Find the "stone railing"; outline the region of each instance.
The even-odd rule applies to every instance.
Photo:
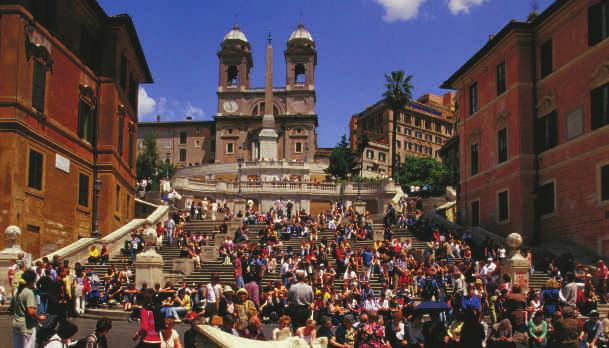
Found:
[[[315,182],[297,182],[293,181],[285,182],[281,181],[273,182],[256,181],[230,182],[207,182],[202,180],[183,177],[174,178],[174,187],[179,191],[185,191],[214,194],[230,194],[247,193],[270,194],[286,194],[292,192],[307,195],[336,196],[368,196],[389,195],[396,193],[396,185],[390,180],[386,180],[381,182],[367,183],[354,183],[350,182],[342,183],[323,182],[319,183]]]
[[[80,239],[60,249],[45,256],[50,260],[56,255],[60,256],[61,258],[70,260],[72,264],[75,262],[85,263],[88,257],[90,247],[95,244],[99,247],[102,243],[106,245],[111,256],[119,252],[123,248],[125,241],[130,238],[133,231],[146,226],[153,226],[160,222],[165,221],[168,217],[169,207],[163,205],[157,207],[148,217],[139,219],[134,219],[111,233],[99,239],[90,237]]]

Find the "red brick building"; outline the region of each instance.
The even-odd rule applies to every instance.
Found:
[[[139,84],[153,81],[133,24],[128,15],[108,16],[95,0],[31,0],[15,1],[1,0],[0,5],[0,172],[0,231],[13,224],[22,228],[21,247],[37,256],[55,250],[97,230],[105,235],[133,218],[135,171],[135,153],[137,137],[137,97]]]
[[[478,226],[503,235],[520,231],[530,243],[559,238],[589,247],[601,254],[609,255],[609,110],[609,0],[557,0],[542,13],[528,22],[511,21],[444,83],[442,87],[458,90],[458,123],[460,167],[460,188],[459,205],[462,223],[468,226]]]

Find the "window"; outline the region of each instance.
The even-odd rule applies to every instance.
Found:
[[[126,218],[130,218],[130,214],[131,208],[130,210],[131,202],[131,196],[129,195],[127,195],[126,198],[125,210]]]
[[[480,211],[480,205],[479,201],[476,201],[471,203],[471,225],[472,227],[476,227],[480,225],[480,215],[479,217]]]
[[[180,132],[179,137],[180,144],[186,144],[187,142],[187,133],[185,132]],[[231,131],[232,133],[232,130]]]
[[[544,215],[553,213],[555,210],[555,193],[554,182],[549,182],[539,187],[539,193],[538,197],[539,201],[539,215]]]
[[[507,221],[509,218],[509,208],[508,195],[508,191],[503,191],[498,194],[498,220],[501,221]]]
[[[78,197],[78,204],[85,207],[88,207],[89,203],[89,176],[82,173],[80,173],[79,176]]]
[[[422,132],[418,131],[416,132],[415,133],[416,138],[422,139]]]
[[[609,124],[609,84],[605,85],[592,90],[591,95],[591,127],[593,130],[604,126]]]
[[[602,166],[601,169],[601,174],[600,172],[601,178],[601,201],[605,201],[609,200],[609,164]]]
[[[506,89],[506,79],[505,62],[503,62],[496,66],[496,73],[497,95],[501,95]]]
[[[478,111],[478,94],[477,83],[473,83],[469,88],[469,114],[471,115]]]
[[[417,118],[419,117],[415,118],[415,125],[416,127],[420,127],[421,125],[421,118]]]
[[[295,145],[295,152],[298,153],[302,153],[303,151],[303,146],[302,142],[296,142]]]
[[[29,154],[28,180],[28,187],[33,188],[38,190],[42,190],[43,178],[43,156],[40,152],[30,149]]]
[[[504,128],[500,130],[499,129],[497,136],[497,141],[498,163],[500,163],[505,162],[508,158],[508,147],[507,130],[508,129]]]
[[[436,132],[441,132],[441,127],[442,129],[440,122],[435,121],[434,124],[435,124],[435,128]]]
[[[121,57],[120,66],[120,78],[119,76],[120,82],[120,86],[121,86],[123,90],[125,90],[127,86],[127,59],[124,53]]]
[[[396,148],[401,148],[401,141],[397,140],[396,143]]]
[[[129,102],[133,109],[137,111],[138,85],[134,78],[133,74],[130,74],[129,89],[129,96],[128,94]]]
[[[425,129],[432,129],[431,122],[430,120],[425,120]]]
[[[552,39],[545,41],[541,46],[540,52],[541,64],[540,63],[541,71],[541,78],[543,78],[551,73],[553,68],[553,58],[552,54],[553,46]]]
[[[396,133],[401,133],[402,131],[401,127],[399,126],[398,125]]]
[[[227,71],[227,84],[230,86],[236,86],[239,82],[238,77],[239,73],[237,67],[233,65],[230,65]]]
[[[46,67],[38,60],[34,59],[33,73],[32,96],[32,105],[39,113],[44,113],[45,92],[46,82]]]
[[[405,115],[405,122],[409,124],[411,123],[411,116],[406,114]]]
[[[186,149],[180,149],[179,152],[179,161],[181,162],[185,162],[186,160]]]
[[[412,130],[410,128],[406,128],[405,131],[406,135],[411,136],[412,134]]]
[[[304,85],[305,82],[306,72],[305,66],[302,64],[296,64],[294,70],[294,83],[298,85]]]
[[[95,109],[88,103],[84,99],[79,99],[78,114],[78,118],[77,133],[80,138],[87,141],[91,144],[93,144],[94,132],[95,113]]]
[[[470,152],[471,160],[470,167],[470,171],[472,176],[477,174],[479,170],[479,146],[476,142],[476,144],[471,145]]]
[[[124,134],[123,136],[124,130],[124,117],[123,115],[119,115],[118,124],[118,143],[117,150],[120,157],[122,157],[123,153],[123,146]]]
[[[452,125],[448,125],[445,127],[445,131],[447,135],[452,135],[452,131],[453,129]]]
[[[425,134],[425,140],[427,141],[431,141],[433,140],[433,136],[430,134]]]
[[[547,150],[557,145],[558,141],[557,114],[555,111],[536,120],[536,133],[535,135],[537,152],[542,152]]]
[[[408,150],[412,150],[412,143],[408,142],[407,144],[407,148]]]
[[[386,157],[385,153],[379,153],[379,161],[384,162],[386,161]]]
[[[117,211],[118,212],[120,208],[120,186],[118,185],[116,185],[115,192],[115,211]]]
[[[600,2],[593,6],[588,9],[588,26],[589,46],[593,46],[605,39],[609,36],[609,1],[604,0]]]
[[[367,150],[366,153],[366,158],[369,159],[373,159],[374,157],[374,152],[370,150]]]
[[[128,147],[129,145],[128,154],[128,163],[130,168],[132,168],[134,163],[134,152],[135,148],[134,139],[135,139],[133,130],[132,132],[131,130],[128,135]]]
[[[227,154],[231,154],[234,153],[234,144],[232,143],[227,143],[226,146],[226,152]]]

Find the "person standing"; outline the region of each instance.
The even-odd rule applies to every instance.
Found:
[[[601,303],[608,303],[608,295],[607,286],[609,279],[609,269],[605,263],[601,258],[598,262],[598,266],[596,272],[596,278],[598,279],[597,292],[601,299]]]
[[[35,295],[33,291],[36,279],[36,273],[32,270],[26,270],[21,277],[24,282],[19,285],[13,298],[11,304],[11,312],[13,313],[12,330],[13,348],[34,348],[36,340],[36,330],[37,322],[45,320],[44,315],[38,315]]]
[[[171,218],[167,220],[166,227],[166,239],[168,243],[168,245],[172,245],[173,239],[173,235],[174,229],[176,224],[173,218]]]
[[[310,307],[314,298],[314,294],[311,286],[305,283],[305,272],[302,270],[297,270],[296,275],[297,283],[292,285],[289,289],[288,294],[288,308],[292,318],[293,318],[293,328],[296,329],[305,326],[308,318],[310,317]]]

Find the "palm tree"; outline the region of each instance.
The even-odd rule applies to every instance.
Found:
[[[410,103],[412,98],[411,91],[413,87],[411,84],[412,75],[408,75],[402,70],[391,71],[391,74],[385,74],[386,83],[385,84],[386,89],[383,95],[393,114],[393,121],[391,152],[391,160],[392,176],[395,177],[397,173],[399,164],[399,160],[397,160],[396,146],[397,140],[397,127],[400,111],[404,109],[404,107]]]

